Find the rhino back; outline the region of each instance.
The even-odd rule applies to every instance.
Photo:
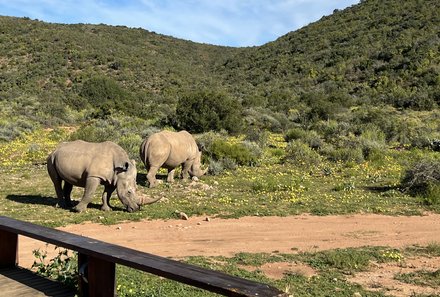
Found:
[[[162,163],[165,167],[174,168],[186,161],[194,159],[196,157],[198,149],[195,141],[191,134],[186,131],[175,132],[169,131],[162,131],[151,135],[147,142],[148,159],[150,164],[159,165],[153,163]]]
[[[117,145],[110,142],[96,143],[91,143],[79,140],[68,143],[65,143],[58,147],[53,154],[52,159],[56,169],[61,178],[77,186],[84,186],[86,178],[90,176],[98,177],[109,182],[113,176],[115,159],[115,155],[121,154]]]

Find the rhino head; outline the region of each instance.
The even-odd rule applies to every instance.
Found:
[[[137,171],[135,161],[131,160],[130,162],[126,162],[123,166],[117,168],[117,176],[116,187],[117,195],[121,202],[126,208],[128,212],[133,212],[139,210],[142,204],[150,204],[156,202],[161,198],[153,199],[147,198],[142,195],[138,195],[136,192],[136,183]]]
[[[207,173],[207,172],[209,168],[203,169],[201,167],[201,158],[202,152],[200,151],[198,151],[197,155],[189,171],[189,173],[191,177],[195,176],[196,177],[200,177]]]

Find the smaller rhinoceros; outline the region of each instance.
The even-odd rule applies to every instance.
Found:
[[[118,197],[130,213],[139,209],[141,204],[150,204],[160,199],[155,199],[139,198],[136,192],[136,178],[137,172],[134,160],[130,160],[126,152],[118,145],[110,141],[99,143],[92,143],[78,140],[72,142],[62,143],[47,157],[47,167],[49,175],[54,185],[58,200],[58,206],[63,207],[71,207],[71,200],[70,196],[73,186],[76,186],[85,188],[83,196],[80,202],[75,206],[73,210],[80,212],[85,210],[92,199],[95,191],[100,184],[104,185],[104,191],[102,195],[102,210],[107,211],[111,210],[109,202],[112,194],[116,189]],[[64,185],[62,188],[62,181],[64,181]]]
[[[145,165],[148,171],[147,178],[149,182],[150,188],[157,185],[156,174],[159,168],[163,167],[168,169],[167,182],[173,182],[176,167],[182,164],[181,178],[186,178],[190,176],[200,177],[206,173],[208,169],[201,169],[201,153],[192,135],[186,131],[175,132],[169,131],[162,131],[153,134],[142,142],[140,149],[140,158]]]

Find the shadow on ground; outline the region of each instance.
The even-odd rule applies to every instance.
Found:
[[[390,191],[401,191],[401,189],[397,186],[392,186],[387,185],[383,186],[367,186],[363,188],[369,191],[377,193],[382,193]]]
[[[145,187],[149,187],[149,183],[147,179],[147,174],[143,173],[137,173],[136,181],[137,185]],[[167,179],[167,175],[165,174],[157,174],[156,177],[157,181],[158,180],[166,181]]]
[[[6,199],[19,203],[26,204],[36,204],[50,206],[56,207],[58,199],[52,197],[37,195],[8,195],[7,194]],[[102,205],[99,203],[97,203],[92,202],[88,204],[88,208],[92,209],[96,209],[100,210],[100,209]],[[118,211],[124,211],[124,208],[116,206],[112,206],[112,209]],[[72,200],[72,207],[78,205],[79,201]]]

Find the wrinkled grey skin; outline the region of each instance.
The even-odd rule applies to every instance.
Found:
[[[159,168],[163,167],[168,169],[167,181],[171,183],[174,178],[175,168],[182,164],[181,178],[188,178],[188,175],[192,177],[194,176],[199,177],[205,174],[208,169],[202,170],[201,167],[201,154],[192,135],[186,131],[175,132],[169,131],[162,131],[153,134],[145,140],[143,142],[140,147],[140,157],[148,171],[147,177],[150,187],[155,187],[157,184],[156,174]]]
[[[136,178],[137,172],[134,160],[130,160],[126,152],[119,146],[113,142],[91,143],[80,140],[70,142],[62,143],[47,157],[47,169],[50,177],[54,185],[58,201],[58,206],[63,207],[72,207],[70,195],[73,187],[76,186],[85,188],[83,196],[80,202],[75,206],[73,210],[79,212],[86,210],[87,206],[91,201],[94,193],[99,185],[104,185],[104,191],[102,195],[102,210],[107,211],[112,210],[109,203],[112,193],[116,190],[120,200],[130,213],[140,209],[139,199],[136,193]],[[159,199],[146,202],[146,204],[153,203]],[[64,181],[64,185],[62,188],[62,181]]]

